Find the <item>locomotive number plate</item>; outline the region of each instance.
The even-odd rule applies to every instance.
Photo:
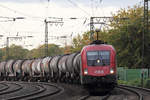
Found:
[[[95,70],[94,73],[97,74],[103,74],[105,72],[102,70]]]

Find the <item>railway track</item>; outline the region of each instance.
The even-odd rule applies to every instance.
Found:
[[[150,89],[149,89],[138,87],[129,86],[123,85],[118,86],[121,87],[129,89],[133,89],[139,96],[139,100],[150,100]]]
[[[95,97],[95,95],[86,94],[88,95],[82,96],[77,100],[150,100],[150,91],[149,89],[145,89],[141,88],[128,86],[123,85],[119,85],[121,86],[118,86],[113,90],[110,92],[109,92],[103,96],[103,94],[102,96],[100,92],[98,96],[98,93]]]
[[[93,96],[89,94],[89,95],[82,96],[82,97],[77,100],[107,100],[111,94],[108,94],[104,96]]]
[[[64,84],[60,83],[55,84],[53,83],[35,82],[10,82],[2,81],[4,82],[0,82],[0,100],[34,100],[32,99],[41,100],[149,100],[150,96],[149,97],[150,91],[150,90],[141,88],[125,86],[123,85],[118,86],[113,90],[105,94],[100,94],[92,95],[90,94],[84,89],[79,85]]]
[[[20,84],[14,83],[6,83],[8,84],[2,83],[1,84],[5,84],[5,85],[6,87],[6,88],[1,90],[0,93],[0,100],[2,96],[3,97],[6,93],[7,94],[19,91],[20,90],[23,88]]]
[[[1,82],[0,85],[0,89],[2,86],[2,89],[0,91],[0,100],[26,100],[39,99],[46,96],[50,96],[55,95],[60,92],[64,90],[63,89],[53,84],[43,83],[39,82],[41,83],[25,82]]]
[[[1,83],[0,86],[1,87],[0,92],[8,89],[9,87],[7,84]]]

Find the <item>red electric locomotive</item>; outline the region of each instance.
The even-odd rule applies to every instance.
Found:
[[[81,71],[80,76],[81,74],[81,84],[89,88],[89,87],[93,87],[91,88],[94,89],[94,87],[98,87],[106,89],[110,89],[115,88],[113,87],[117,84],[116,73],[116,53],[114,48],[113,47],[113,46],[105,44],[100,41],[97,40],[97,41],[91,44],[84,47],[81,52]]]

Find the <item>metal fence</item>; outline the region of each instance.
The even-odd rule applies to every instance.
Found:
[[[127,69],[122,67],[118,67],[120,68],[117,68],[117,73],[119,81],[120,80],[128,81],[136,79],[138,79],[142,78],[142,74],[143,74],[143,78],[145,79],[148,78],[149,74],[148,76],[148,72],[149,72],[150,72],[150,70],[148,71],[149,70],[147,69]]]

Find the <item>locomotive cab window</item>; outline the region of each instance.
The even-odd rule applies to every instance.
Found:
[[[90,66],[105,66],[110,65],[110,51],[88,51],[87,54],[87,65]]]

